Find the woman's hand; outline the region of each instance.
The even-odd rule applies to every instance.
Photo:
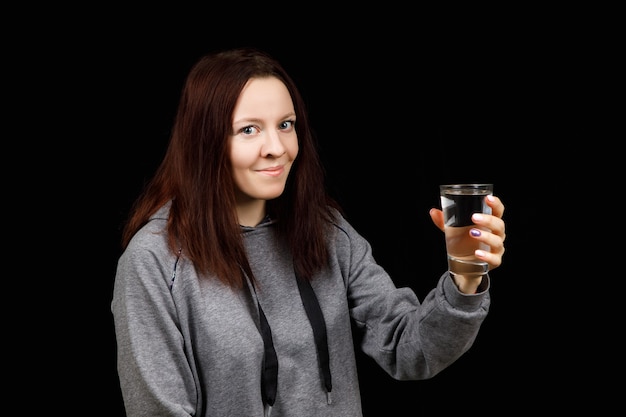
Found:
[[[475,251],[475,256],[489,264],[489,271],[501,265],[503,256],[505,251],[504,242],[506,237],[505,228],[505,224],[502,218],[505,208],[503,204],[499,198],[495,196],[486,196],[486,202],[492,211],[492,215],[476,213],[472,215],[472,220],[477,225],[489,229],[490,231],[480,230],[480,236],[469,235],[474,239],[478,240],[490,247],[490,251],[478,250]],[[467,293],[474,293],[482,281],[482,277],[469,279],[463,276],[457,275],[454,278],[457,285],[462,292]],[[443,213],[440,209],[432,208],[429,213],[433,222],[440,230],[444,231],[444,226]]]

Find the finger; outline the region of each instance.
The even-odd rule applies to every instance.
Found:
[[[440,209],[432,208],[429,212],[431,219],[435,225],[436,226],[441,230],[444,231],[444,224],[443,213]]]
[[[490,252],[483,250],[475,250],[475,256],[480,259],[483,260],[489,264],[489,270],[495,269],[501,265],[502,257],[501,255],[496,253]]]
[[[505,234],[505,224],[503,220],[494,214],[490,215],[478,213],[474,213],[472,216],[472,220],[477,226],[481,226],[491,231],[495,235],[500,236],[501,239],[504,240]]]
[[[492,210],[492,215],[496,216],[497,217],[502,218],[502,217],[504,213],[505,207],[499,198],[495,196],[491,195],[489,195],[486,199],[487,204]]]
[[[490,265],[490,270],[501,265],[503,255],[505,251],[504,242],[504,237],[476,228],[473,228],[470,232],[470,236],[474,239],[478,240],[488,246],[490,250],[476,250],[475,255],[476,257],[485,261]],[[502,219],[496,219],[500,221]]]
[[[472,228],[470,231],[470,235],[472,238],[481,242],[488,246],[490,252],[501,256],[504,252],[504,239],[503,237],[488,231],[477,228]]]

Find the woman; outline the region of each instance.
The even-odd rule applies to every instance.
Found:
[[[303,100],[292,79],[272,57],[252,49],[236,49],[202,57],[191,70],[185,82],[168,149],[157,172],[135,204],[123,233],[123,253],[118,262],[112,304],[118,351],[118,374],[128,416],[362,416],[352,330],[358,332],[359,347],[397,380],[415,380],[433,377],[470,349],[489,310],[489,275],[472,279],[443,272],[435,288],[420,302],[411,288],[397,288],[384,269],[375,262],[369,243],[346,221],[338,205],[325,193],[323,173]],[[504,253],[505,225],[501,218],[505,208],[496,196],[487,201],[493,212],[474,222],[491,230],[475,238],[489,244],[492,251],[477,254],[493,268],[498,267]],[[442,211],[431,208],[432,221],[442,230]]]

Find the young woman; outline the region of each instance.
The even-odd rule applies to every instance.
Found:
[[[369,243],[346,221],[338,205],[325,192],[323,173],[303,100],[292,79],[275,59],[254,49],[235,49],[202,57],[192,68],[184,86],[167,152],[157,172],[134,205],[123,233],[123,253],[119,260],[111,306],[116,330],[118,371],[127,416],[149,416],[362,416],[362,411],[354,348],[360,348],[398,381],[432,378],[470,349],[489,308],[489,275],[472,279],[443,272],[435,288],[421,302],[410,288],[397,288],[384,269],[375,262]],[[476,254],[493,268],[500,266],[504,252],[505,226],[501,218],[505,208],[498,197],[487,200],[493,214],[477,218],[474,223],[492,230],[473,237],[488,244],[492,250]],[[442,211],[432,208],[431,216],[436,226],[443,229]],[[359,332],[357,346],[352,331]]]

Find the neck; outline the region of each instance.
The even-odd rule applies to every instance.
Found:
[[[237,212],[239,224],[243,226],[248,226],[253,227],[257,225],[262,221],[265,216],[266,212],[266,202],[263,200],[251,200],[244,203],[237,203]]]

